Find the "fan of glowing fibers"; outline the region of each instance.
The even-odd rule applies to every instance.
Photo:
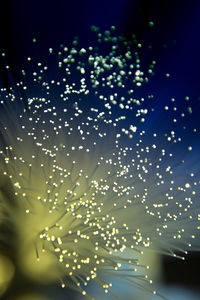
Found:
[[[142,95],[143,88],[153,73],[154,61],[143,71],[140,62],[139,50],[142,46],[133,36],[131,40],[116,35],[114,27],[102,34],[94,27],[100,47],[81,48],[76,38],[70,47],[61,46],[59,50],[49,49],[50,65],[45,61],[34,63],[30,57],[27,59],[29,66],[23,70],[21,79],[8,88],[1,87],[0,100],[0,143],[1,175],[4,181],[9,180],[12,184],[9,198],[1,193],[1,224],[8,222],[15,230],[14,239],[8,243],[13,243],[21,271],[42,282],[60,281],[62,286],[72,288],[91,298],[86,291],[87,282],[93,281],[102,287],[105,293],[109,292],[118,297],[112,288],[112,277],[118,276],[141,288],[148,290],[156,294],[149,276],[149,265],[141,265],[140,258],[145,248],[176,256],[176,251],[186,254],[188,249],[198,247],[200,241],[195,238],[199,229],[199,172],[198,149],[199,129],[192,127],[192,116],[193,102],[187,96],[182,105],[173,98],[165,102],[155,100],[152,94]],[[164,124],[159,125],[160,120],[164,120]]]

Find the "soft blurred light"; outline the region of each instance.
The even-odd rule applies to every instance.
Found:
[[[12,299],[13,300],[48,300],[49,298],[42,296],[44,295],[29,294],[21,294],[23,295],[18,295],[18,296]]]
[[[36,249],[34,245],[35,244],[25,244],[21,254],[19,258],[19,262],[21,267],[21,270],[27,277],[32,279],[41,283],[45,283],[59,281],[60,275],[62,274],[61,267],[58,266],[56,257],[53,253],[47,252],[48,251],[44,252],[41,251],[38,259],[36,259]]]
[[[9,285],[14,275],[15,270],[12,262],[9,258],[2,254],[0,254],[0,296],[5,292]]]

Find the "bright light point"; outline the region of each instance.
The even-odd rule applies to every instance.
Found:
[[[185,188],[190,188],[190,184],[188,183],[186,183],[185,186]]]
[[[149,27],[153,27],[154,26],[154,22],[152,21],[151,21],[148,23]]]

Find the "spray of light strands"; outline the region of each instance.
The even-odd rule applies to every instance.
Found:
[[[9,222],[15,229],[14,242],[16,255],[23,272],[45,281],[61,281],[62,288],[66,286],[77,290],[90,299],[85,288],[91,280],[101,286],[105,292],[115,293],[112,287],[112,276],[118,276],[141,288],[148,290],[156,294],[148,274],[148,266],[142,266],[138,257],[142,256],[144,248],[154,249],[159,252],[176,256],[176,251],[183,253],[182,259],[189,249],[199,245],[199,240],[195,238],[199,225],[199,166],[195,149],[198,145],[199,128],[192,128],[192,102],[187,96],[179,109],[174,98],[164,102],[155,99],[152,94],[142,95],[143,87],[152,77],[155,60],[143,71],[140,63],[139,50],[142,46],[134,37],[128,40],[122,36],[117,36],[114,26],[102,34],[93,25],[92,30],[97,32],[98,47],[81,48],[76,38],[70,47],[61,46],[59,50],[49,49],[47,60],[34,63],[31,57],[27,58],[28,67],[22,70],[21,79],[8,88],[1,88],[0,99],[0,156],[1,178],[10,178],[14,192],[10,198],[1,197],[2,223]],[[159,126],[158,115],[165,122],[164,126]],[[49,56],[51,63],[48,67]]]

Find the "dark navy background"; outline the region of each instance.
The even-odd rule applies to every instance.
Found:
[[[160,67],[172,67],[177,77],[174,89],[182,90],[183,86],[188,93],[196,93],[198,89],[200,63],[199,59],[200,47],[200,41],[199,37],[200,29],[200,6],[199,1],[178,0],[174,1],[158,0],[105,0],[97,1],[89,0],[83,1],[63,0],[49,1],[45,0],[25,1],[7,0],[0,3],[0,49],[5,50],[9,55],[10,63],[20,64],[25,55],[32,52],[32,38],[36,37],[41,47],[50,47],[71,40],[76,35],[80,37],[84,41],[90,39],[90,33],[89,29],[91,25],[101,26],[102,31],[112,25],[116,25],[122,33],[128,35],[134,32],[139,40],[148,40],[158,46],[156,58]],[[161,44],[172,44],[175,39],[177,44],[175,50],[167,51],[162,51]],[[150,31],[147,25],[151,19],[155,22],[154,30]]]
[[[69,0],[58,0],[54,1],[50,0],[1,0],[0,7],[0,51],[6,51],[8,62],[12,67],[14,73],[23,62],[26,56],[32,55],[32,39],[36,36],[40,49],[40,53],[45,52],[47,48],[57,46],[64,42],[67,46],[68,41],[72,41],[74,36],[79,36],[83,43],[91,39],[90,26],[95,25],[99,26],[103,30],[108,29],[111,25],[115,25],[120,32],[128,36],[135,32],[139,41],[151,42],[154,48],[154,56],[157,62],[157,75],[152,82],[152,87],[161,97],[176,96],[180,99],[188,95],[197,102],[200,96],[200,61],[199,57],[200,53],[200,1],[188,0],[177,1],[155,0],[100,0],[102,1],[88,0],[77,1]],[[163,261],[165,273],[164,277],[166,282],[184,284],[189,287],[197,287],[200,282],[196,273],[196,265],[200,266],[200,257],[194,254],[194,264],[191,255],[188,259],[189,263],[172,261],[170,258],[164,258]],[[159,78],[159,74],[161,75],[168,72],[171,73],[167,88]],[[153,20],[155,25],[153,29],[148,28],[148,22]],[[198,121],[199,112],[197,110],[194,118]],[[58,290],[55,290],[56,299],[58,299]],[[187,272],[182,271],[182,264],[185,264],[184,268]],[[173,279],[174,270],[177,274]],[[167,48],[162,46],[167,44]],[[71,295],[68,299],[72,299]]]

